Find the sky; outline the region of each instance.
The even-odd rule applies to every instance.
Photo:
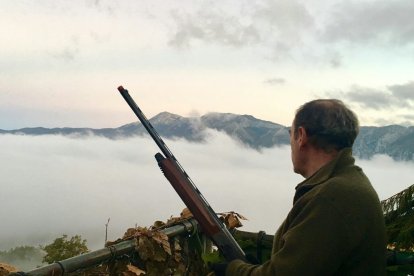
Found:
[[[136,120],[115,89],[120,85],[126,87],[149,118],[165,110],[184,116],[196,116],[211,112],[226,112],[252,115],[258,118],[290,126],[295,109],[305,102],[317,98],[340,98],[358,114],[362,125],[382,126],[391,124],[414,125],[414,20],[414,2],[410,0],[361,0],[355,1],[323,0],[225,0],[221,1],[195,0],[125,0],[121,1],[99,0],[40,0],[0,1],[0,32],[2,39],[0,47],[0,129],[15,129],[25,127],[117,127]]]
[[[0,135],[0,143],[2,147],[0,194],[0,252],[16,246],[30,245],[34,246],[50,244],[54,239],[64,234],[71,236],[80,235],[87,240],[88,247],[93,250],[104,248],[105,226],[109,217],[108,240],[115,240],[121,237],[128,228],[139,226],[150,226],[157,220],[165,221],[172,216],[179,216],[184,204],[160,171],[154,157],[158,149],[154,142],[147,137],[137,137],[129,139],[113,140],[100,137],[72,138],[61,136],[30,136]],[[215,212],[235,211],[248,218],[241,230],[256,232],[263,230],[273,235],[288,213],[292,205],[296,185],[304,179],[300,175],[294,174],[290,160],[290,148],[286,146],[264,149],[260,152],[244,146],[222,133],[210,130],[209,141],[205,143],[191,143],[185,140],[165,141]],[[385,199],[403,190],[414,183],[413,162],[397,162],[386,156],[376,156],[370,160],[356,160],[370,179],[380,198]]]

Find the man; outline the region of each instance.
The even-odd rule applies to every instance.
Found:
[[[227,275],[290,275],[385,275],[385,248],[386,244],[384,220],[378,196],[362,170],[354,164],[351,149],[359,130],[358,121],[354,113],[338,100],[314,100],[305,104],[298,109],[290,131],[291,154],[294,172],[300,174],[306,179],[297,186],[292,209],[275,235],[271,259],[261,265],[252,265],[239,260],[231,261],[223,271]]]

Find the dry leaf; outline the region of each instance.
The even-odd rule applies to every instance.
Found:
[[[233,229],[239,227],[243,226],[242,225],[240,221],[237,216],[236,216],[232,214],[231,214],[226,217],[227,225],[228,228]]]
[[[244,220],[248,220],[245,217],[238,213],[231,211],[232,212],[219,213],[218,215],[222,216],[219,218],[224,222],[227,227],[227,228],[232,229],[237,228],[243,226],[241,222],[240,223],[240,219]]]
[[[145,271],[135,266],[131,265],[131,260],[126,259],[126,263],[119,260],[110,266],[110,271],[116,273],[111,275],[135,276],[138,275],[186,275],[191,276],[206,275],[207,268],[196,250],[193,246],[188,244],[187,237],[179,236],[170,238],[164,233],[159,230],[161,230],[186,220],[192,217],[191,212],[186,208],[181,213],[180,217],[171,217],[165,224],[161,221],[155,221],[153,226],[148,228],[144,227],[137,227],[128,229],[125,233],[123,239],[119,239],[115,242],[107,242],[108,245],[120,242],[126,240],[134,239],[135,243],[135,247],[139,260],[140,265]],[[241,216],[236,213],[226,213],[228,221],[234,220]],[[234,223],[229,224],[234,225]]]
[[[9,275],[10,272],[17,272],[18,270],[18,269],[11,265],[4,263],[0,263],[0,276],[3,275]]]
[[[183,249],[181,247],[178,239],[175,239],[174,242],[174,250],[176,251],[180,251]]]
[[[183,209],[183,210],[180,215],[181,215],[181,219],[187,219],[193,217],[193,216],[189,209],[187,208]]]
[[[238,213],[232,212],[232,213],[236,214],[237,217],[243,220],[249,220],[247,218],[242,215]]]
[[[138,238],[136,249],[140,257],[143,261],[145,261],[151,258],[154,254],[154,246],[146,236],[142,236]]]
[[[154,234],[152,238],[154,240],[159,244],[162,245],[162,246],[164,250],[167,254],[171,255],[171,250],[168,236],[165,233],[161,232],[154,232]]]
[[[146,272],[134,266],[129,264],[128,266],[127,264],[127,272],[135,273],[132,275],[137,275],[137,276],[141,275],[145,275],[146,273]]]
[[[165,226],[165,223],[162,221],[155,221],[153,225],[153,227],[157,228]]]

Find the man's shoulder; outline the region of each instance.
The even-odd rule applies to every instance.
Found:
[[[359,167],[354,165],[343,169],[332,174],[325,182],[320,184],[320,189],[327,193],[332,193],[335,195],[341,195],[349,193],[353,193],[355,197],[355,193],[369,194],[373,192],[374,190],[369,179]]]
[[[357,212],[359,211],[363,212],[369,206],[370,212],[374,209],[378,209],[379,203],[378,195],[368,179],[361,169],[358,166],[350,165],[334,171],[321,182],[311,185],[302,185],[296,192],[301,196],[297,196],[298,201],[297,203],[303,206],[311,202],[318,202],[330,204],[334,208],[341,210],[347,213],[351,211]]]
[[[352,210],[364,212],[363,210],[369,208],[372,212],[372,208],[378,209],[379,203],[378,195],[368,179],[359,167],[354,166],[354,167],[340,172],[333,175],[318,185],[308,192],[308,199],[319,200],[323,200],[328,202],[337,208],[341,209],[345,208],[348,212]]]

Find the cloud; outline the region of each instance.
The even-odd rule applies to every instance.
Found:
[[[413,116],[410,114],[398,114],[398,119],[397,124],[395,118],[388,116],[378,118],[373,120],[374,124],[383,126],[396,125],[396,124],[407,127],[412,127],[414,124],[414,116]]]
[[[414,101],[414,81],[412,81],[405,84],[399,85],[394,85],[388,86],[388,90],[390,90],[395,97],[401,100],[406,101],[406,100],[410,101]]]
[[[393,161],[391,157],[384,155],[375,155],[372,159],[368,160],[357,160],[357,164],[362,167],[365,173],[369,178],[372,184],[376,190],[381,200],[384,200],[399,192],[403,190],[414,183],[414,177],[408,175],[409,171],[413,169],[413,162],[397,162]],[[402,180],[397,182],[396,183],[396,179]]]
[[[263,0],[254,2],[242,1],[230,1],[225,5],[220,2],[203,1],[201,5],[194,10],[184,12],[175,10],[172,14],[175,21],[176,30],[171,36],[170,45],[178,47],[186,47],[191,46],[194,41],[199,41],[207,43],[212,43],[239,48],[250,46],[264,46],[269,49],[285,52],[289,52],[291,48],[297,47],[301,43],[304,32],[312,27],[313,19],[304,6],[296,1]]]
[[[366,120],[371,121],[377,125],[387,125],[398,124],[406,126],[412,126],[414,123],[414,119],[412,114],[412,110],[414,107],[414,81],[410,81],[406,83],[390,85],[382,89],[366,87],[355,85],[351,86],[347,91],[335,91],[325,93],[325,97],[342,99],[345,103],[357,111],[363,121]]]
[[[395,98],[393,101],[392,95],[385,92],[365,87],[353,86],[350,91],[347,92],[346,97],[349,100],[355,103],[362,105],[363,107],[370,108],[378,110],[379,109],[387,108],[394,102],[396,102]]]
[[[75,59],[78,55],[81,49],[77,48],[68,47],[61,51],[62,52],[50,54],[52,57],[68,62],[69,61],[74,61]]]
[[[218,11],[201,8],[193,14],[184,13],[174,10],[171,14],[177,26],[177,30],[173,35],[169,42],[170,45],[178,47],[186,47],[190,46],[193,40],[198,40],[210,43],[215,43],[239,47],[254,43],[260,40],[258,31],[251,23],[243,24],[239,18],[228,14],[222,11]]]
[[[342,66],[342,57],[338,52],[334,52],[333,55],[332,53],[329,59],[329,62],[332,68],[338,68]]]
[[[404,117],[405,119],[410,121],[414,121],[414,115],[412,114],[406,114],[408,115],[404,115]]]
[[[169,44],[174,47],[182,48],[199,47],[203,45],[210,45],[229,46],[237,49],[248,48],[258,52],[261,57],[271,60],[303,60],[314,64],[315,62],[328,64],[335,68],[341,67],[349,56],[350,52],[363,50],[369,46],[373,51],[387,47],[410,49],[414,41],[414,25],[411,19],[414,12],[414,2],[405,0],[389,1],[385,0],[363,1],[333,1],[328,4],[317,1],[293,1],[271,0],[247,1],[209,1],[205,0],[185,11],[177,6],[171,14],[174,30],[170,34]]]
[[[158,150],[153,142],[146,138],[135,138],[115,141],[96,137],[74,139],[58,136],[44,136],[38,137],[1,135],[2,155],[0,166],[1,181],[0,186],[0,220],[2,227],[0,234],[0,250],[6,250],[14,246],[48,244],[63,233],[70,235],[79,234],[86,238],[91,249],[102,248],[104,243],[105,224],[110,217],[109,239],[113,240],[123,235],[126,229],[135,225],[149,226],[156,220],[166,220],[172,215],[178,215],[185,206],[157,167],[154,155]],[[211,131],[210,136],[211,140],[206,144],[190,143],[182,140],[166,142],[192,179],[216,212],[233,210],[242,214],[248,218],[243,229],[247,231],[263,230],[270,234],[274,233],[291,208],[294,188],[303,179],[292,172],[289,147],[266,149],[260,152],[242,147],[224,134]],[[414,183],[412,172],[412,162],[395,162],[390,158],[382,156],[369,161],[365,160],[359,161],[383,200]]]
[[[286,79],[282,78],[269,78],[264,81],[264,83],[271,85],[282,85],[286,83]]]
[[[389,85],[386,90],[381,90],[354,85],[350,89],[349,91],[339,91],[326,93],[331,97],[343,99],[352,104],[356,104],[364,108],[376,110],[407,108],[411,108],[414,107],[414,82],[410,82],[400,85]]]
[[[49,243],[55,238],[64,233],[71,235],[80,234],[87,239],[90,247],[96,249],[103,246],[104,238],[104,225],[110,216],[109,235],[110,239],[115,239],[121,236],[126,229],[136,224],[145,226],[150,225],[156,220],[166,220],[172,215],[178,215],[185,206],[159,170],[153,155],[159,151],[151,140],[144,138],[114,141],[102,138],[74,139],[57,136],[34,137],[2,135],[0,138],[3,150],[0,171],[2,175],[0,201],[0,218],[2,229],[0,236],[1,251],[19,245],[36,245]],[[245,223],[254,229],[265,228],[272,233],[288,210],[295,184],[299,178],[292,173],[289,161],[289,152],[281,148],[261,153],[240,147],[227,136],[213,132],[213,141],[207,144],[198,144],[181,141],[167,141],[170,147],[183,166],[216,211],[235,210],[249,217],[252,221]],[[272,205],[275,199],[282,205],[268,210],[274,213],[270,230],[268,225],[260,226],[261,216],[260,212]],[[272,197],[261,199],[267,204],[248,207],[245,202],[248,193],[259,199],[264,191],[274,191]],[[283,176],[274,169],[280,165],[280,170],[290,172]],[[271,164],[267,163],[273,155],[280,156]],[[220,158],[210,153],[220,151]],[[230,195],[223,201],[222,194]],[[252,182],[255,187],[252,191]]]
[[[414,11],[414,2],[405,0],[388,1],[386,0],[378,0],[374,1],[343,1],[333,5],[330,11],[330,19],[323,28],[321,39],[326,42],[340,42],[345,41],[352,44],[363,44],[368,43],[378,46],[378,44],[392,46],[412,45],[414,41],[414,24],[412,18]]]

